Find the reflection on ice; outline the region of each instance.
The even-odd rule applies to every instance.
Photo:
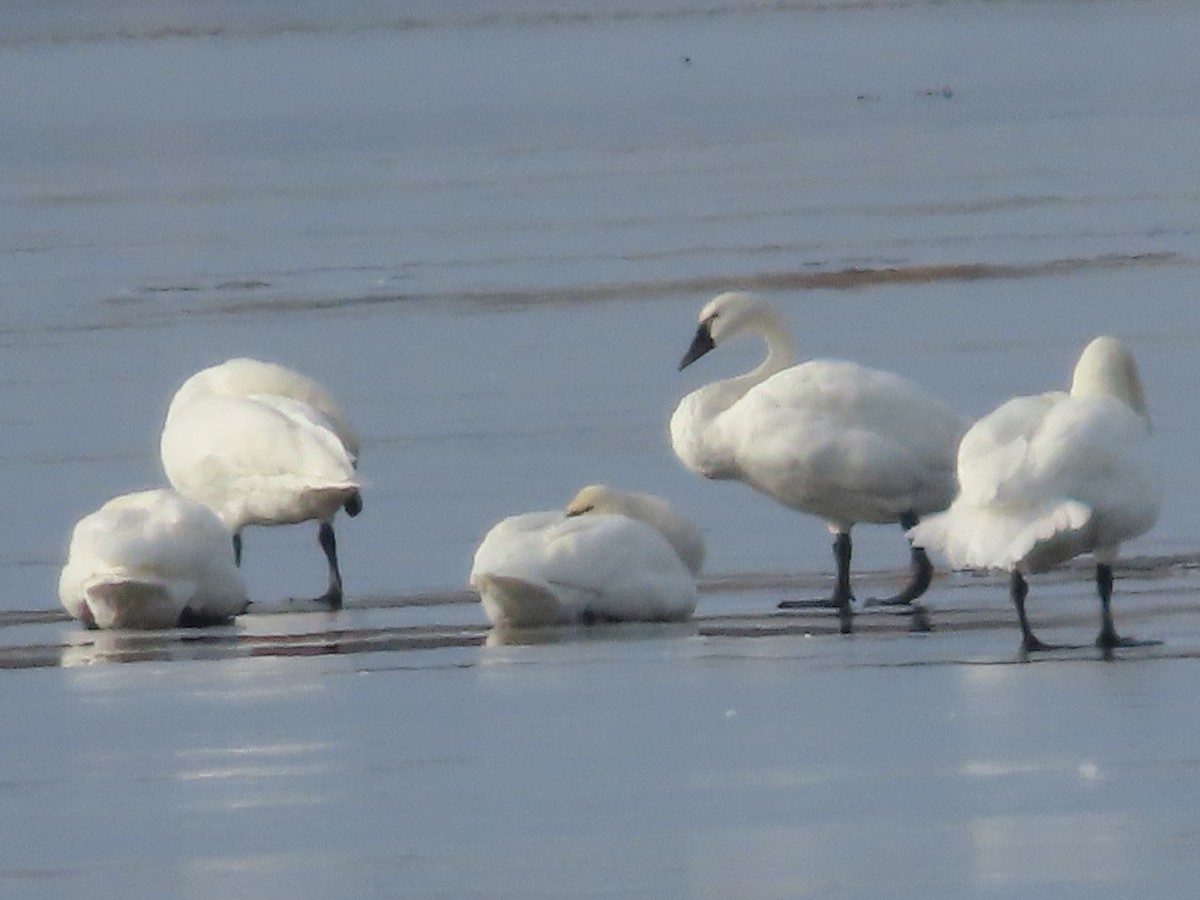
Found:
[[[73,631],[67,641],[59,649],[59,665],[66,668],[112,662],[177,661],[218,657],[222,655],[219,648],[235,639],[236,631],[233,627],[202,632],[173,630],[152,632],[124,630],[98,630],[79,632]]]
[[[684,622],[654,623],[629,622],[625,623],[600,623],[588,625],[569,625],[532,628],[514,628],[502,626],[495,626],[488,630],[484,643],[488,647],[518,646],[578,642],[624,641],[644,639],[675,638],[693,636],[699,634],[699,627],[693,620]]]
[[[1129,825],[1123,816],[1113,813],[1079,812],[1075,813],[983,816],[971,820],[970,829],[976,881],[980,886],[1070,884],[1100,884],[1119,881],[1128,876],[1128,865],[1125,858],[1126,842],[1122,833]]]

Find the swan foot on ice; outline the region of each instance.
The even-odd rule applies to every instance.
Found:
[[[931,584],[934,570],[926,552],[922,547],[912,546],[910,541],[910,573],[909,580],[897,594],[884,598],[870,598],[864,603],[864,607],[883,606],[911,606],[915,600],[922,596]],[[919,524],[919,517],[913,511],[907,511],[900,516],[899,523],[906,534]]]
[[[1021,652],[1023,656],[1031,653],[1065,649],[1080,649],[1079,645],[1048,644],[1039,639],[1033,631],[1029,623],[1025,608],[1025,602],[1028,592],[1028,584],[1020,571],[1013,569],[1010,575],[1010,595],[1017,612],[1022,634]]]
[[[851,553],[851,540],[848,532],[837,532],[833,546],[837,570],[837,579],[834,593],[828,599],[806,600],[790,600],[780,601],[777,605],[777,609],[809,609],[814,608],[827,609],[832,608],[838,611],[841,634],[852,634],[852,621],[855,611],[860,605],[851,590],[849,576]]]

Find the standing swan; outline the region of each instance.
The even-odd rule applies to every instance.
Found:
[[[1013,398],[973,425],[964,437],[957,457],[960,492],[948,510],[919,524],[909,533],[915,544],[941,550],[956,567],[999,568],[1010,572],[1010,592],[1021,626],[1023,649],[1028,652],[1049,649],[1032,631],[1025,612],[1028,573],[1043,571],[1086,552],[1094,553],[1102,622],[1096,645],[1105,649],[1141,644],[1118,636],[1111,617],[1112,567],[1122,542],[1146,532],[1156,521],[1161,501],[1161,485],[1149,451],[1150,425],[1136,363],[1130,351],[1117,339],[1099,336],[1086,346],[1075,367],[1070,390]]]
[[[192,375],[177,391],[168,410],[160,445],[162,462],[169,481],[181,493],[211,508],[232,532],[236,563],[241,565],[242,529],[248,525],[282,525],[318,520],[319,541],[328,562],[328,590],[316,600],[338,610],[344,599],[332,521],[340,507],[354,517],[363,507],[356,472],[359,439],[324,388],[308,377],[278,365],[240,357]]]
[[[119,496],[79,521],[74,528],[66,562],[60,576],[59,595],[63,608],[90,628],[169,628],[181,625],[200,625],[224,622],[243,612],[248,604],[247,593],[230,552],[228,531],[209,509],[170,490],[158,489]]]
[[[836,584],[832,597],[824,601],[786,601],[780,607],[820,605],[838,608],[843,634],[850,631],[854,597],[850,587],[851,527],[858,522],[899,523],[907,530],[924,514],[945,508],[954,495],[954,455],[964,424],[947,406],[899,376],[843,361],[815,360],[796,365],[793,344],[773,308],[762,298],[750,293],[732,292],[719,295],[703,308],[694,341],[679,365],[681,370],[723,342],[749,333],[764,337],[768,353],[761,365],[744,375],[708,384],[682,398],[669,423],[675,455],[691,470],[710,479],[739,479],[788,507],[822,517],[835,536]],[[901,592],[881,603],[908,605],[927,589],[933,570],[923,550],[911,549],[911,577]]]
[[[582,489],[563,511],[535,512],[505,518],[488,532],[475,555],[469,583],[479,592],[485,613],[493,625],[518,628],[603,621],[667,621],[687,619],[696,605],[696,575],[704,560],[704,542],[699,530],[659,498],[595,485]]]

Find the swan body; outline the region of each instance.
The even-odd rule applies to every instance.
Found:
[[[245,611],[249,601],[230,549],[228,530],[208,508],[165,488],[118,496],[78,522],[74,528],[66,562],[59,578],[59,600],[70,615],[90,627],[149,629],[224,622]]]
[[[766,341],[767,356],[759,366],[745,374],[706,385],[684,397],[669,420],[673,450],[688,469],[710,479],[738,479],[787,507],[822,518],[837,537],[838,586],[827,605],[837,606],[843,613],[843,630],[848,630],[850,530],[858,522],[912,524],[924,514],[947,507],[955,493],[954,455],[965,424],[948,406],[900,376],[844,361],[816,360],[796,364],[792,342],[774,310],[759,296],[739,291],[719,295],[702,309],[694,342],[680,365],[681,370],[717,346],[742,335],[757,334]],[[896,601],[909,603],[926,588],[931,573],[922,553],[913,555],[914,579]]]
[[[339,508],[354,516],[361,508],[360,483],[356,474],[359,439],[324,388],[311,379],[282,366],[251,359],[233,359],[190,376],[177,391],[169,407],[160,441],[161,460],[170,483],[181,493],[211,508],[233,534],[236,559],[240,563],[242,530],[248,525],[286,525],[312,520],[319,522],[319,539],[329,565],[329,587],[321,599],[336,608],[342,604],[342,589],[332,522]]]
[[[531,512],[506,518],[489,531],[476,552],[469,582],[480,594],[484,610],[493,625],[519,628],[604,621],[670,621],[690,618],[696,603],[696,575],[704,559],[703,539],[696,527],[673,511],[666,502],[650,495],[626,493],[600,486],[588,486],[562,511]]]
[[[1097,560],[1103,622],[1099,643],[1114,646],[1120,641],[1111,625],[1107,595],[1111,588],[1111,569],[1122,543],[1149,530],[1156,521],[1163,493],[1149,443],[1151,430],[1138,371],[1131,352],[1116,338],[1098,337],[1087,345],[1076,365],[1070,390],[1013,398],[974,424],[964,436],[956,461],[960,491],[948,510],[924,520],[909,533],[915,544],[941,551],[954,566],[1009,570],[1026,649],[1043,648],[1030,629],[1024,612],[1025,575],[1043,571],[1087,552]]]

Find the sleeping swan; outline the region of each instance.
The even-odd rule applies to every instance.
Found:
[[[119,496],[77,522],[59,584],[60,601],[69,614],[91,628],[126,628],[145,629],[222,623],[245,611],[249,600],[229,548],[230,533],[209,509],[170,490],[158,489]]]
[[[211,508],[232,533],[236,563],[241,565],[242,531],[246,525],[287,525],[312,520],[319,521],[319,542],[325,554],[329,571],[327,591],[316,600],[340,609],[343,597],[332,520],[341,507],[352,517],[361,510],[360,486],[356,472],[359,440],[323,387],[307,377],[284,367],[251,359],[234,359],[192,375],[178,390],[169,407],[160,443],[162,462],[169,481],[180,493]]]
[[[702,309],[695,339],[678,367],[682,370],[718,345],[746,334],[764,337],[768,355],[758,367],[743,375],[709,384],[683,397],[669,423],[675,455],[692,471],[710,479],[738,479],[788,507],[823,518],[835,536],[836,586],[829,601],[786,601],[781,607],[820,605],[838,608],[843,633],[849,632],[854,598],[850,585],[851,527],[858,522],[899,523],[907,530],[924,514],[945,508],[954,495],[954,455],[964,424],[947,406],[899,376],[843,361],[815,360],[796,365],[793,344],[774,310],[759,296],[739,291],[719,295]],[[908,605],[927,589],[933,570],[923,550],[911,549],[911,578],[902,591],[881,603]]]
[[[1131,352],[1113,337],[1098,337],[1086,346],[1075,367],[1070,391],[1013,398],[973,425],[963,439],[958,456],[959,493],[948,510],[921,523],[909,533],[915,544],[940,550],[955,567],[995,568],[1010,571],[1010,593],[1017,612],[1025,652],[1049,649],[1032,632],[1025,612],[1028,573],[1043,571],[1087,552],[1094,554],[1102,623],[1095,644],[1104,649],[1139,644],[1118,636],[1111,617],[1112,567],[1122,542],[1146,532],[1157,521],[1162,489],[1149,450],[1150,426],[1137,367]]]
[[[595,485],[582,489],[563,511],[533,512],[506,518],[488,532],[475,555],[469,583],[480,593],[484,611],[493,625],[519,628],[604,621],[670,621],[690,618],[696,603],[695,577],[704,560],[704,542],[699,530],[659,498]]]

